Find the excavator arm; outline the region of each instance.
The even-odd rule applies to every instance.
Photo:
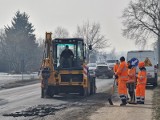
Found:
[[[48,86],[48,80],[51,74],[52,68],[53,70],[52,66],[53,68],[52,64],[52,60],[51,53],[52,55],[51,51],[52,41],[51,43],[52,39],[52,36],[51,38],[52,33],[47,33],[46,31],[45,46],[45,55],[44,55],[45,57],[43,58],[42,69],[41,75],[42,77],[41,85],[42,91],[40,92],[42,92],[41,96],[43,99],[46,95],[47,90]]]

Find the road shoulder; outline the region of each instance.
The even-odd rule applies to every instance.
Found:
[[[155,91],[154,89],[153,102],[153,119],[155,120],[159,120],[160,118],[160,79],[158,82],[158,87],[156,87]]]
[[[93,113],[92,114],[89,118],[91,120],[151,120],[152,118],[152,102],[153,90],[151,89],[147,89],[146,92],[146,100],[144,105],[133,105],[127,104],[127,106],[123,107],[121,107],[119,106],[120,102],[120,100],[116,101],[114,101],[114,105],[112,106],[107,103],[106,102],[105,106],[99,109]]]
[[[33,84],[40,83],[40,80],[38,79],[31,79],[27,80],[19,80],[15,81],[11,82],[13,81],[5,83],[0,85],[0,90],[13,88],[18,87],[20,87]]]

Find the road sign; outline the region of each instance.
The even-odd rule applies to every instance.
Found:
[[[144,62],[145,64],[145,66],[152,66],[152,64],[149,58],[147,56]]]
[[[132,66],[136,66],[134,67],[138,66],[139,60],[136,58],[132,58],[130,61]]]

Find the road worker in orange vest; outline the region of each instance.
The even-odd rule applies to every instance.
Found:
[[[121,106],[125,106],[127,103],[127,88],[126,83],[128,80],[128,72],[127,63],[125,62],[125,58],[122,56],[120,59],[120,64],[116,73],[117,76],[118,74],[118,91],[120,98],[122,102],[120,105]]]
[[[135,103],[135,93],[134,88],[135,90],[136,75],[136,67],[134,67],[131,63],[131,61],[128,61],[128,76],[129,78],[127,82],[128,91],[130,98],[129,104],[130,103]]]
[[[136,96],[137,104],[144,104],[145,98],[145,93],[147,78],[147,74],[145,66],[145,63],[143,62],[139,62],[138,66],[140,70],[138,73],[137,79],[136,92]]]
[[[113,68],[114,73],[116,81],[117,87],[118,85],[118,76],[116,76],[116,73],[118,69],[119,65],[119,61],[117,59],[116,62]]]

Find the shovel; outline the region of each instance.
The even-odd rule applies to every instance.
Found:
[[[112,105],[113,105],[112,98],[113,95],[115,90],[114,91],[115,87],[115,84],[116,80],[115,78],[112,86],[111,93],[108,99],[109,104]]]

